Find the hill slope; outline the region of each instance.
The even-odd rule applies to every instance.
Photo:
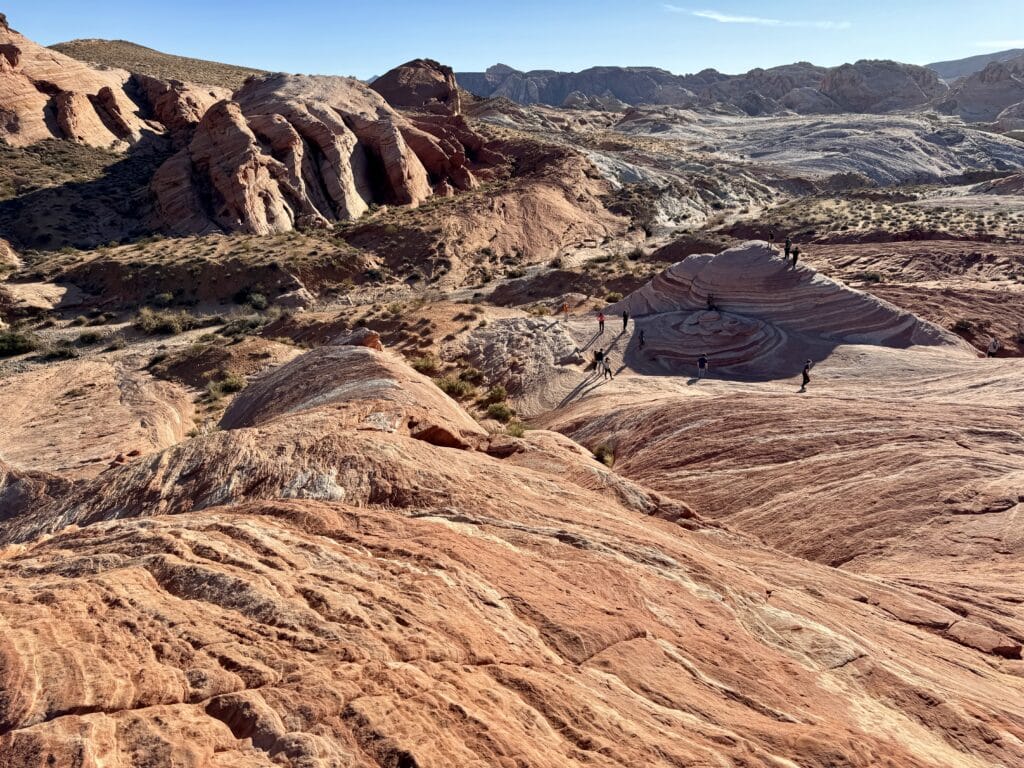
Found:
[[[265,73],[261,70],[168,54],[123,40],[80,39],[56,44],[49,47],[64,54],[85,62],[117,68],[162,79],[173,79],[223,87],[233,91],[241,87],[247,77]]]
[[[931,69],[948,82],[971,75],[982,70],[991,63],[1006,61],[1024,55],[1024,49],[1012,49],[1004,51],[974,56],[961,59],[938,62],[926,65],[926,68]]]

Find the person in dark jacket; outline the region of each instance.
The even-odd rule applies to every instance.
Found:
[[[806,391],[806,388],[810,381],[809,371],[813,368],[814,364],[812,360],[806,359],[802,372],[802,385],[799,391],[802,393]]]

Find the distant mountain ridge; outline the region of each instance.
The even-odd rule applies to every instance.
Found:
[[[977,55],[961,59],[926,64],[926,68],[933,70],[943,79],[950,83],[955,80],[969,76],[984,69],[993,62],[1004,62],[1024,55],[1024,48],[1017,48],[993,53]]]
[[[948,88],[934,71],[922,67],[891,61],[862,61],[833,68],[820,67],[805,61],[766,69],[757,68],[740,75],[728,75],[709,68],[695,74],[677,75],[659,68],[600,66],[573,73],[544,70],[523,72],[500,63],[483,72],[455,73],[460,87],[480,97],[504,97],[524,105],[540,103],[555,106],[589,105],[595,100],[616,100],[626,105],[654,104],[690,107],[720,105],[751,116],[785,113],[818,114],[845,112],[883,112],[920,107],[944,95]]]

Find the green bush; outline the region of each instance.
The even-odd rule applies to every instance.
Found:
[[[259,329],[265,325],[267,321],[266,319],[257,315],[236,318],[228,322],[218,331],[222,336],[231,337],[237,337],[249,334]]]
[[[437,373],[440,369],[440,362],[437,358],[430,355],[425,355],[412,359],[411,364],[413,369],[425,375],[432,375]]]
[[[269,305],[269,299],[263,294],[258,292],[254,292],[249,294],[247,302],[249,306],[258,311],[266,310]]]
[[[507,435],[520,438],[524,436],[526,431],[526,427],[521,421],[515,420],[507,424],[505,430]]]
[[[484,399],[484,403],[489,405],[506,401],[508,394],[506,389],[504,386],[499,384],[490,388]]]
[[[464,399],[469,397],[474,393],[475,389],[472,384],[452,375],[448,375],[434,380],[437,386],[448,395],[456,399]]]
[[[488,417],[499,421],[503,423],[508,423],[515,415],[514,411],[506,404],[501,402],[489,404],[486,413]]]
[[[33,334],[19,331],[0,331],[0,358],[9,357],[34,351],[39,348],[40,344],[39,338]]]
[[[221,389],[224,393],[235,393],[241,391],[248,384],[245,378],[235,373],[224,372],[222,377],[219,382]]]
[[[69,342],[63,342],[46,348],[44,355],[45,360],[60,360],[73,359],[79,357],[79,353]]]
[[[174,303],[174,297],[173,293],[167,292],[163,292],[153,297],[152,302],[153,305],[160,308],[166,308],[170,306]]]
[[[103,340],[104,335],[96,331],[86,331],[78,336],[76,343],[81,346],[96,344]]]
[[[619,292],[610,292],[606,295],[605,299],[609,304],[618,302],[623,299],[623,294]]]

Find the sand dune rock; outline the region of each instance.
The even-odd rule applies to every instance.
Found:
[[[793,268],[778,251],[761,242],[750,242],[715,255],[695,255],[682,260],[609,309],[614,315],[627,309],[647,335],[647,346],[642,355],[632,356],[641,365],[682,372],[691,370],[693,361],[703,353],[710,355],[719,371],[727,374],[760,377],[792,374],[800,369],[805,358],[820,359],[839,343],[874,344],[903,348],[918,345],[944,345],[958,349],[964,346],[956,336],[872,296],[848,288],[804,267]],[[710,295],[716,308],[707,309]]]
[[[451,68],[431,59],[415,59],[391,70],[376,79],[370,84],[370,88],[378,93],[392,106],[398,108],[436,109],[453,114],[461,114],[461,101],[460,90]]]
[[[333,419],[353,419],[360,423],[371,413],[376,414],[371,421],[383,423],[383,413],[388,412],[388,421],[399,429],[415,436],[422,434],[446,435],[451,444],[464,444],[467,438],[484,435],[483,431],[456,403],[446,396],[427,378],[413,371],[393,354],[380,352],[367,346],[328,346],[311,351],[269,373],[237,396],[225,413],[220,425],[225,429],[258,426],[277,418],[319,408],[331,407]]]
[[[144,129],[152,130],[139,115],[139,107],[132,100],[127,90],[130,76],[128,72],[114,69],[98,69],[34,43],[3,24],[0,28],[0,137],[13,146],[27,146],[49,138],[65,139],[92,146],[124,149],[139,138]]]
[[[468,153],[485,162],[494,158],[477,151],[484,143],[455,115],[438,122],[425,119],[414,125],[393,110],[379,95],[352,78],[273,75],[250,80],[230,101],[221,102],[205,112],[188,147],[165,164],[155,175],[152,186],[164,226],[177,233],[200,232],[216,229],[264,234],[288,231],[298,226],[329,226],[334,221],[358,218],[374,203],[416,205],[440,190],[469,189],[476,183]]]
[[[79,359],[26,372],[0,381],[0,399],[5,407],[0,410],[0,457],[20,469],[45,471],[73,479],[91,477],[102,471],[119,454],[147,454],[177,442],[191,426],[192,403],[184,390],[119,364]]]
[[[889,61],[862,60],[852,64],[846,64],[829,71],[824,77],[819,87],[822,94],[833,101],[846,111],[879,113],[918,107],[944,94],[948,89],[935,72],[926,68]]]

